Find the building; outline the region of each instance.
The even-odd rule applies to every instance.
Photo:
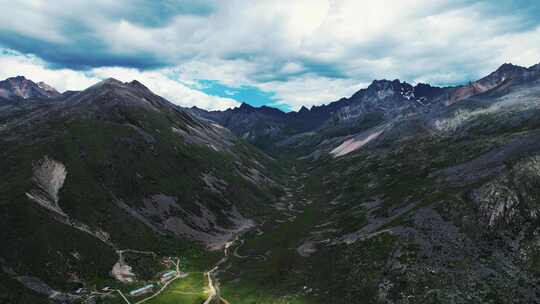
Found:
[[[163,284],[164,283],[175,277],[177,273],[176,271],[170,271],[163,274],[162,275],[160,280]]]
[[[130,291],[129,294],[131,296],[137,296],[148,293],[152,291],[153,291],[154,285],[152,284],[150,284],[143,287]]]

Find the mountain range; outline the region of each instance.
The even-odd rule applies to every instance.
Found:
[[[267,106],[253,107],[247,104],[220,112],[178,107],[135,80],[128,83],[109,78],[81,91],[59,92],[45,83],[19,76],[0,81],[0,231],[0,303],[401,303],[534,303],[540,301],[540,64],[526,68],[505,63],[493,73],[462,86],[440,87],[420,83],[413,85],[397,80],[377,80],[349,97],[323,105],[288,113]],[[152,284],[147,295],[130,292]],[[164,284],[166,273],[176,273],[170,282]]]
[[[286,113],[274,108],[266,106],[256,108],[244,103],[240,107],[223,111],[207,111],[194,107],[189,110],[196,115],[215,121],[228,128],[236,134],[261,148],[268,148],[275,144],[292,136],[308,132],[322,132],[339,128],[343,133],[354,133],[355,130],[365,128],[364,124],[373,125],[402,116],[431,112],[435,109],[445,108],[459,101],[490,91],[497,91],[502,92],[509,86],[536,80],[540,77],[540,64],[527,68],[506,63],[499,67],[496,71],[481,79],[462,86],[450,87],[435,87],[428,84],[420,83],[414,86],[398,80],[375,80],[366,89],[362,89],[351,96],[322,106],[315,106],[310,109],[303,107],[297,112]]]

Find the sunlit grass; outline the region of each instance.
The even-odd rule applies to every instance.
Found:
[[[207,296],[207,289],[206,291],[207,281],[203,273],[190,273],[187,277],[181,278],[170,284],[167,289],[163,291],[160,295],[145,303],[154,304],[182,304],[201,303],[206,300]]]

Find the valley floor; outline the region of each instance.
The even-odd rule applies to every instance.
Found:
[[[313,244],[325,241],[313,238],[313,234],[325,232],[316,230],[324,220],[324,209],[305,193],[304,176],[292,175],[286,183],[285,193],[272,206],[273,211],[262,218],[257,226],[238,235],[224,246],[221,258],[212,269],[196,272],[182,272],[182,265],[179,263],[179,274],[167,286],[163,286],[158,292],[149,296],[134,298],[128,296],[120,297],[121,291],[105,303],[121,303],[132,304],[183,303],[187,304],[198,303],[265,303],[269,304],[288,303],[317,303],[317,291],[310,286],[306,270],[306,260],[315,250]]]

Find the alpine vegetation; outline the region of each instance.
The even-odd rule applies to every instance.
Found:
[[[4,281],[16,285],[21,274],[46,283],[72,302],[96,300],[100,303],[168,301],[183,303],[282,303],[280,299],[296,298],[301,303],[350,303],[361,297],[368,303],[405,303],[406,299],[432,298],[439,303],[467,302],[467,298],[490,304],[492,298],[530,302],[540,301],[535,283],[538,279],[540,192],[540,69],[506,65],[473,84],[455,87],[413,86],[401,81],[378,80],[349,97],[318,107],[287,113],[273,108],[244,105],[221,112],[175,106],[140,83],[108,79],[79,92],[51,96],[17,97],[2,101],[0,116],[0,153],[5,156],[1,188],[11,194],[0,224],[7,246],[16,250],[1,252]],[[33,296],[30,285],[24,283],[19,292],[7,294],[10,300]],[[20,238],[27,231],[41,231],[29,238]],[[17,81],[8,87],[18,94]],[[25,78],[25,88],[32,88],[33,82]],[[43,209],[61,216],[44,216]],[[176,273],[163,280],[163,273]],[[37,248],[31,252],[24,251],[29,246]]]
[[[499,304],[540,303],[540,1],[449,1],[262,0],[58,1],[3,1],[0,33],[0,304],[416,304]]]

